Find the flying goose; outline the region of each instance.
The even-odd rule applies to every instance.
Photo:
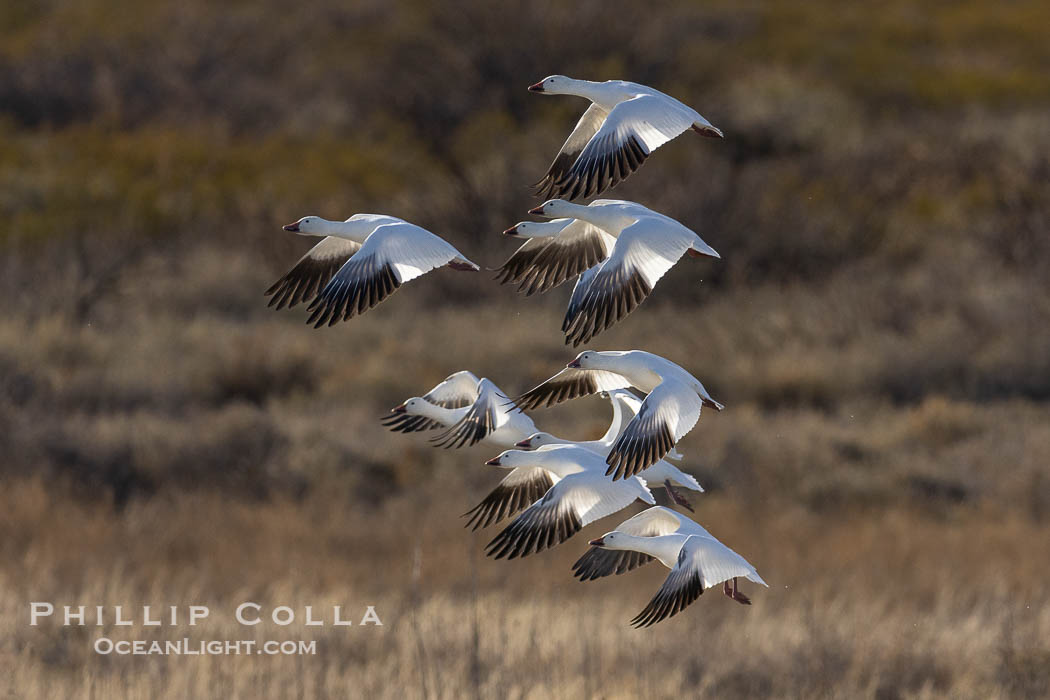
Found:
[[[703,136],[723,138],[722,132],[697,112],[674,98],[647,86],[616,80],[597,82],[569,78],[561,75],[553,75],[527,88],[532,92],[560,95],[574,95],[586,98],[592,103],[584,113],[562,147],[544,177],[536,185],[538,196],[572,198],[594,196],[618,184],[639,168],[652,151],[691,128]]]
[[[311,300],[307,309],[311,314],[307,321],[317,327],[334,324],[365,312],[382,301],[404,283],[436,268],[446,266],[457,270],[478,271],[478,267],[447,242],[419,226],[386,215],[358,214],[343,222],[330,221],[316,216],[308,216],[282,227],[288,231],[305,235],[324,237],[290,271],[267,290],[266,294],[275,296],[269,304],[280,308],[286,304],[293,306],[302,301]]]
[[[678,365],[657,355],[643,351],[583,351],[560,372],[516,399],[515,403],[523,410],[552,406],[567,400],[598,392],[633,387],[647,394],[638,411],[612,446],[606,459],[609,474],[615,479],[632,476],[654,464],[668,454],[678,441],[696,425],[704,405],[720,411],[725,407],[712,398],[700,381]]]
[[[604,462],[598,453],[577,446],[553,445],[534,451],[507,450],[486,464],[507,468],[541,468],[558,476],[559,480],[540,498],[519,515],[487,545],[486,554],[497,559],[522,557],[545,550],[567,540],[586,525],[623,509],[640,499],[649,504],[655,504],[652,494],[642,481],[634,477],[615,482],[605,475]]]
[[[593,548],[573,565],[574,573],[582,581],[623,573],[656,559],[671,571],[652,601],[630,622],[637,627],[650,626],[676,614],[697,599],[705,591],[723,582],[723,594],[742,604],[751,605],[750,599],[738,590],[737,578],[742,577],[768,587],[755,568],[737,553],[723,544],[697,523],[667,508],[655,507],[646,510],[621,523],[615,530],[589,542]]]
[[[549,433],[539,432],[520,442],[515,446],[525,449],[535,449],[545,445],[560,444],[572,444],[590,449],[605,457],[629,420],[637,414],[641,405],[641,400],[628,390],[619,389],[608,392],[602,392],[602,396],[609,399],[613,406],[614,413],[613,420],[606,434],[600,440],[576,442],[556,437]],[[669,463],[662,459],[637,474],[649,487],[662,484],[670,500],[692,512],[694,509],[687,499],[677,490],[676,486],[700,492],[705,491],[693,476],[685,473]],[[666,455],[672,458],[681,459],[681,455],[673,450]]]
[[[422,401],[446,409],[457,409],[469,406],[477,399],[479,378],[469,371],[463,370],[452,374],[421,397],[417,397]],[[442,412],[426,415],[425,407],[410,413],[406,402],[391,410],[390,414],[382,418],[382,423],[392,431],[408,433],[436,429],[454,424],[459,418],[452,418],[454,414]]]
[[[513,447],[516,443],[537,430],[533,420],[513,406],[505,394],[490,379],[477,377],[468,371],[461,371],[451,375],[422,397],[412,397],[393,409],[383,422],[387,427],[396,432],[414,432],[444,427],[445,431],[431,439],[434,444],[447,448],[471,446],[483,441],[498,447]]]
[[[683,256],[720,258],[719,254],[694,232],[677,221],[636,203],[619,200],[603,200],[602,206],[586,206],[555,199],[532,209],[530,213],[547,217],[575,218],[589,223],[614,237],[615,242],[607,258],[582,273],[572,294],[562,327],[566,335],[566,344],[581,345],[624,318],[648,297],[657,283]]]
[[[518,291],[528,296],[538,292],[542,293],[578,275],[606,259],[613,247],[614,237],[603,230],[580,219],[563,218],[543,222],[523,221],[503,231],[505,236],[528,239],[498,270],[496,278],[501,284],[518,284]],[[596,206],[612,202],[612,200],[596,200],[590,204]]]

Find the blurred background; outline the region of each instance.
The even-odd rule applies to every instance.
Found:
[[[361,696],[376,697],[1041,697],[1050,693],[1050,147],[1050,7],[1044,2],[688,2],[532,1],[525,6],[388,0],[277,2],[25,0],[0,6],[0,480],[0,688],[11,697]],[[309,213],[339,220],[359,211],[396,214],[440,234],[485,267],[497,267],[518,245],[498,235],[537,203],[529,194],[587,103],[529,94],[525,87],[551,73],[647,83],[690,104],[727,134],[723,142],[686,135],[664,147],[611,196],[638,201],[688,224],[723,255],[722,261],[684,259],[639,310],[590,345],[594,349],[648,349],[686,366],[724,403],[678,446],[707,493],[694,499],[697,520],[755,564],[771,588],[748,588],[750,609],[711,593],[671,620],[641,632],[627,626],[666,576],[658,566],[589,584],[574,582],[568,569],[590,540],[624,519],[609,517],[553,551],[510,563],[482,556],[493,529],[472,536],[459,520],[502,476],[483,464],[492,449],[445,451],[380,427],[385,411],[465,367],[517,394],[550,375],[574,355],[558,333],[568,288],[526,299],[482,274],[439,271],[414,282],[368,315],[322,331],[306,327],[303,307],[273,313],[261,293],[311,245],[279,227]],[[29,600],[71,604],[210,604],[216,621],[192,638],[317,638],[317,657],[99,657],[91,651],[95,628],[28,627]],[[376,605],[383,628],[239,628],[229,615],[242,600],[295,606]],[[532,414],[541,428],[580,440],[599,437],[610,419],[607,403],[594,397]],[[103,629],[109,637],[181,639],[186,628]]]

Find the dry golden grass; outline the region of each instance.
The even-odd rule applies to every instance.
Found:
[[[1014,514],[967,509],[939,518],[896,507],[877,512],[813,513],[801,508],[750,508],[718,495],[698,500],[701,521],[757,563],[771,588],[749,590],[755,605],[746,609],[711,591],[679,616],[650,630],[634,630],[626,623],[644,604],[665,575],[654,567],[612,580],[583,584],[571,580],[569,565],[585,548],[586,532],[551,553],[511,563],[487,560],[477,553],[483,540],[457,528],[457,515],[466,501],[455,479],[427,482],[428,495],[409,490],[372,509],[319,493],[296,503],[283,499],[251,504],[204,494],[180,495],[137,503],[115,517],[109,508],[57,494],[37,479],[9,483],[3,491],[4,565],[0,612],[14,623],[3,640],[5,690],[17,697],[304,697],[356,695],[371,697],[741,697],[1037,697],[1050,691],[1050,593],[1045,585],[1048,530]],[[137,605],[181,601],[210,605],[213,616],[200,627],[65,628],[27,625],[29,600]],[[90,647],[101,634],[117,639],[317,639],[317,656],[96,657]],[[233,607],[247,599],[268,606],[376,605],[385,626],[364,628],[240,627],[232,618]]]

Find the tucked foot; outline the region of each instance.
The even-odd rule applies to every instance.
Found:
[[[723,593],[728,597],[743,605],[751,605],[751,599],[737,589],[737,580],[735,577],[730,581],[725,581],[723,585]]]
[[[694,509],[686,498],[671,484],[669,480],[665,480],[664,486],[669,499],[675,503],[691,512],[695,512]]]

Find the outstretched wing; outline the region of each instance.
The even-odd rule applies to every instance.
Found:
[[[516,512],[540,499],[559,479],[556,475],[543,469],[535,468],[518,468],[511,471],[479,504],[462,516],[468,518],[466,526],[475,530],[486,527]]]
[[[565,142],[543,178],[534,185],[536,195],[545,199],[551,198],[557,189],[558,185],[568,174],[573,165],[589,141],[599,129],[608,114],[605,109],[596,104],[592,103],[581,117]]]
[[[304,301],[312,301],[317,294],[353,254],[360,249],[361,245],[353,241],[335,237],[326,237],[309,250],[284,276],[279,279],[265,292],[265,296],[272,296],[267,306],[280,309],[287,305],[289,309]]]
[[[686,433],[692,429],[699,419],[702,405],[702,400],[693,389],[677,381],[664,380],[643,401],[638,413],[613,445],[606,460],[609,467],[606,473],[616,479],[634,475],[662,459]]]
[[[408,223],[392,223],[379,226],[365,241],[361,249],[347,261],[310,305],[311,315],[306,322],[318,327],[327,324],[332,325],[341,320],[347,320],[370,309],[384,300],[402,284],[431,270],[448,264],[455,258],[462,257],[455,248],[442,239],[419,227]]]
[[[521,514],[488,544],[486,554],[499,559],[506,557],[511,559],[542,551],[565,541],[586,525],[625,508],[639,498],[652,502],[652,495],[640,480],[613,482],[599,473],[581,472],[566,477],[553,486],[544,496]]]
[[[703,592],[705,588],[702,577],[694,559],[689,543],[693,538],[688,538],[680,551],[676,564],[655,596],[649,603],[631,622],[635,627],[648,627],[676,614],[696,600]]]
[[[448,448],[456,448],[464,446],[471,446],[482,440],[506,422],[508,398],[489,379],[481,379],[478,384],[478,397],[461,419],[445,431],[430,440],[436,445]]]
[[[589,370],[566,368],[544,382],[517,398],[514,403],[523,410],[530,410],[539,407],[549,407],[564,401],[599,392],[630,387],[629,381],[621,375],[603,370]]]
[[[697,115],[690,109],[676,100],[664,95],[646,94],[620,103],[613,108],[568,170],[548,188],[553,196],[569,199],[594,196],[618,184],[639,168],[654,150],[692,127]]]
[[[449,408],[459,408],[472,404],[477,398],[479,393],[478,388],[479,378],[471,372],[466,370],[461,370],[451,375],[427,392],[422,398],[433,404]]]
[[[610,256],[601,266],[589,284],[571,316],[567,314],[563,327],[566,333],[566,342],[578,346],[627,316],[649,295],[655,285],[699,239],[694,232],[672,220],[661,217],[642,217],[635,223],[625,228],[617,240]]]
[[[529,253],[529,263],[517,280],[518,290],[528,296],[538,292],[545,292],[580,274],[607,258],[615,243],[615,238],[601,229],[586,222],[575,220],[557,236],[546,241],[545,245],[534,254]]]

